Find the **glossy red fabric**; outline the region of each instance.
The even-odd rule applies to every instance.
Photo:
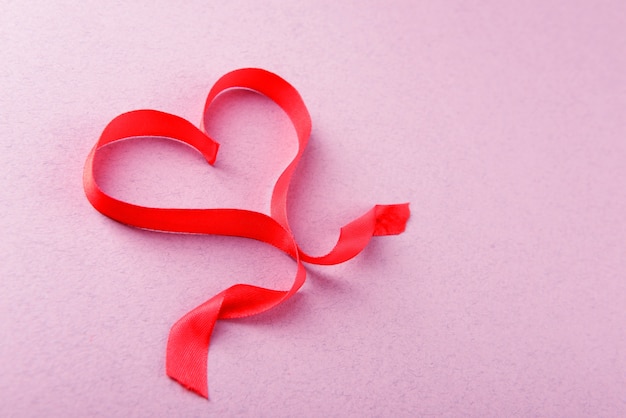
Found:
[[[328,254],[321,256],[310,256],[299,248],[290,229],[287,217],[286,199],[291,178],[307,144],[311,129],[310,116],[298,92],[288,83],[277,75],[261,69],[248,68],[233,71],[220,78],[209,92],[204,111],[208,112],[213,101],[221,92],[233,88],[244,88],[257,91],[277,103],[287,114],[295,127],[299,144],[297,154],[280,176],[274,187],[271,200],[271,215],[240,209],[185,209],[151,208],[123,202],[108,195],[99,188],[94,177],[94,158],[99,149],[113,142],[130,137],[145,136],[167,137],[189,144],[203,155],[209,164],[213,164],[220,145],[207,136],[203,127],[197,128],[185,119],[155,110],[138,110],[122,114],[109,123],[87,158],[83,175],[84,189],[90,203],[104,215],[130,226],[159,231],[226,235],[252,238],[272,245],[288,254],[296,261],[297,269],[291,288],[287,290],[275,290],[239,283],[221,292],[191,311],[173,325],[168,339],[166,359],[166,374],[189,389],[208,399],[207,368],[208,349],[213,328],[218,319],[238,318],[258,314],[278,305],[296,292],[305,281],[306,273],[303,262],[329,265],[343,262],[357,255],[367,244],[372,236],[399,234],[404,231],[409,215],[408,204],[378,205],[363,215],[342,228],[336,245]]]

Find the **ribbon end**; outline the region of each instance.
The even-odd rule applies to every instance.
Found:
[[[184,380],[180,380],[168,372],[168,376],[186,389],[208,400],[209,399],[208,394],[208,385],[201,386],[203,385],[198,386],[190,384]]]
[[[397,235],[405,231],[407,222],[410,216],[409,203],[403,203],[405,204],[383,205],[376,205],[375,210],[376,223],[373,235],[376,236],[393,235]]]
[[[215,142],[216,141],[211,140],[206,150],[202,150],[202,153],[206,160],[210,165],[214,165],[216,160],[219,148],[219,143]]]
[[[169,335],[166,352],[166,374],[185,388],[207,399],[208,398],[207,364],[208,348],[212,332],[220,311],[224,296],[220,293],[187,314],[173,325]]]

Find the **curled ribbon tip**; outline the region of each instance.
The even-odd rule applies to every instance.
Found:
[[[376,223],[373,236],[397,235],[405,231],[406,224],[410,216],[409,203],[404,204],[384,205],[375,205]]]
[[[271,197],[271,215],[240,209],[179,209],[153,208],[136,205],[113,198],[100,189],[94,178],[94,159],[99,149],[106,145],[126,138],[142,136],[170,138],[188,144],[202,154],[209,164],[214,165],[219,146],[206,132],[202,123],[200,129],[183,118],[154,110],[136,110],[119,115],[107,125],[86,160],[83,176],[84,189],[89,202],[102,214],[130,226],[166,232],[213,234],[251,238],[272,245],[292,257],[296,263],[297,271],[289,290],[277,290],[244,284],[236,284],[221,292],[185,315],[172,326],[168,339],[166,354],[166,373],[186,388],[208,399],[207,360],[211,336],[217,320],[238,318],[259,314],[277,306],[292,295],[304,284],[306,273],[303,262],[326,265],[342,263],[359,254],[373,236],[396,235],[404,231],[410,214],[409,204],[377,205],[360,217],[341,228],[338,241],[328,254],[320,256],[312,256],[304,252],[297,244],[288,223],[286,199],[291,177],[308,141],[311,129],[311,120],[307,109],[296,89],[277,75],[261,69],[246,68],[233,71],[221,77],[209,92],[204,111],[206,116],[214,99],[225,90],[233,88],[251,89],[263,94],[280,106],[290,118],[295,128],[298,140],[298,152],[278,179]]]

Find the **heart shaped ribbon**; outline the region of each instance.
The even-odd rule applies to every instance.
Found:
[[[186,120],[174,115],[153,110],[137,110],[119,115],[107,125],[87,158],[83,175],[85,193],[92,206],[103,214],[119,222],[135,227],[159,231],[186,233],[215,234],[251,238],[270,244],[291,256],[297,262],[297,271],[290,290],[276,290],[244,284],[236,284],[221,292],[188,313],[172,326],[168,340],[166,358],[166,373],[185,387],[208,399],[207,366],[208,349],[213,328],[218,319],[238,318],[258,314],[276,306],[294,294],[304,284],[306,273],[303,262],[326,265],[337,264],[350,259],[363,250],[372,236],[393,235],[403,232],[409,216],[408,203],[395,205],[377,205],[360,217],[341,228],[339,238],[333,249],[326,255],[315,257],[304,253],[297,244],[288,223],[286,201],[291,178],[307,144],[311,129],[311,120],[305,105],[296,89],[277,75],[261,69],[247,68],[233,71],[221,77],[210,90],[204,110],[205,116],[214,99],[223,91],[233,88],[243,88],[257,91],[277,103],[287,114],[295,127],[299,144],[297,154],[277,180],[271,198],[271,216],[257,212],[239,209],[178,209],[145,207],[124,202],[107,195],[98,186],[94,177],[94,158],[99,149],[116,141],[130,137],[153,136],[171,138],[188,144],[201,153],[210,164],[214,163],[220,145],[205,134],[202,124],[199,129]]]

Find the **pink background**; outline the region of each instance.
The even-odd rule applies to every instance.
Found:
[[[223,415],[278,416],[626,416],[626,6],[622,0],[611,1],[354,2],[316,1],[299,7],[290,2],[147,2],[1,2],[0,17],[0,416],[190,416]],[[293,261],[269,246],[243,239],[162,234],[131,229],[99,215],[84,198],[81,180],[83,162],[105,125],[120,112],[151,107],[199,122],[207,90],[224,72],[249,65],[279,73],[300,91],[313,117],[314,132],[290,193],[290,219],[302,248],[318,254],[331,248],[339,227],[377,203],[411,202],[412,215],[405,235],[378,238],[356,259],[335,267],[310,266],[307,284],[293,299],[269,313],[244,320],[218,323],[209,355],[209,402],[189,393],[164,375],[164,349],[169,328],[180,316],[229,285],[241,282],[288,288],[295,270]],[[241,90],[223,95],[207,118],[212,136],[222,144],[218,162],[213,169],[188,147],[162,139],[128,141],[107,150],[110,167],[98,177],[108,192],[136,203],[177,207],[243,207],[267,212],[272,184],[295,149],[295,135],[287,118],[270,100]]]

